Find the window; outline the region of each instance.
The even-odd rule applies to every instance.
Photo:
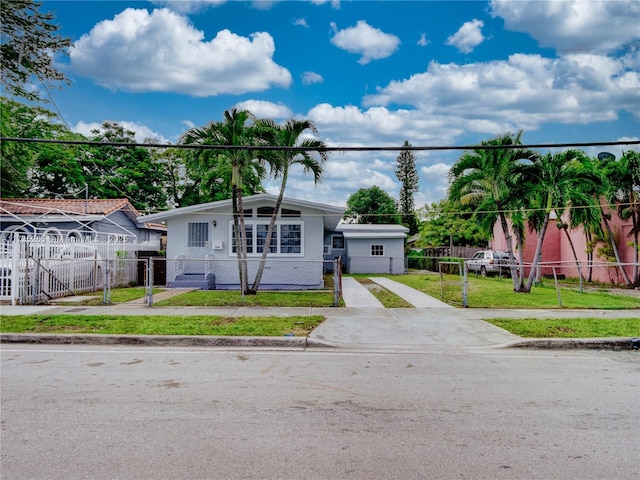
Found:
[[[332,248],[335,249],[344,249],[344,237],[341,235],[332,235]]]
[[[280,225],[280,253],[286,254],[297,253],[301,253],[301,224],[292,224],[290,225]]]
[[[268,230],[268,224],[257,224],[256,236],[257,244],[257,253],[261,253],[263,252]],[[269,248],[269,253],[277,253],[277,225],[274,225],[274,230],[273,230]]]
[[[374,256],[384,256],[384,245],[371,245],[371,255]]]
[[[331,246],[329,245],[323,245],[323,254],[326,255],[330,254],[331,252]]]
[[[253,229],[254,225],[250,224],[245,224],[245,229],[247,241],[247,254],[253,254]],[[231,222],[230,228],[232,237],[231,241],[231,245],[232,253],[237,253],[236,246],[235,230],[232,222]]]
[[[301,217],[301,211],[297,210],[294,210],[283,208],[281,210],[281,217],[289,217],[287,218],[297,217],[297,218]]]
[[[208,223],[188,223],[188,247],[204,247],[208,245],[208,234],[209,232],[208,227]]]
[[[302,241],[303,231],[302,221],[298,223],[286,224],[276,223],[273,231],[269,249],[269,254],[290,255],[299,255],[303,253]],[[247,254],[262,255],[265,246],[269,222],[259,221],[253,220],[245,224],[247,240]],[[230,254],[236,254],[236,240],[232,222],[230,220]]]

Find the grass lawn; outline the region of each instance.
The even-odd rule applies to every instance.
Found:
[[[539,338],[585,338],[608,337],[640,337],[640,318],[620,318],[614,319],[592,318],[564,319],[538,319],[534,318],[516,319],[500,318],[485,320],[520,337]]]
[[[0,316],[0,331],[7,333],[64,333],[166,335],[252,336],[281,336],[287,334],[298,336],[306,336],[325,319],[321,316],[257,317],[193,316],[128,316],[106,315],[97,316],[81,315],[20,315],[18,316]]]
[[[556,290],[552,283],[541,286],[534,286],[530,294],[514,293],[511,279],[485,278],[470,274],[469,279],[468,306],[472,308],[505,308],[528,309],[548,309],[559,308]],[[640,308],[640,299],[629,296],[608,294],[604,292],[590,292],[582,293],[570,288],[560,288],[562,308],[605,309],[635,309]],[[443,298],[439,274],[410,274],[394,276],[386,275],[387,277],[422,291],[439,299]],[[461,306],[461,281],[459,275],[444,275],[445,289],[444,301],[453,305]]]
[[[131,287],[127,288],[116,288],[111,290],[111,303],[125,303],[134,300],[144,298],[146,291],[146,287]],[[60,304],[69,304],[85,306],[96,306],[103,305],[103,292],[101,290],[95,292],[87,293],[83,295],[88,297],[87,299],[79,302],[57,302]],[[164,289],[158,288],[154,288],[153,291],[154,294],[164,291]]]
[[[320,291],[262,291],[254,295],[247,295],[243,296],[237,291],[211,290],[196,290],[179,295],[154,303],[155,306],[254,306],[277,307],[332,307],[334,299],[333,292],[324,290]]]
[[[414,308],[414,306],[392,292],[380,285],[370,280],[364,276],[356,276],[357,281],[362,284],[383,304],[385,308]]]

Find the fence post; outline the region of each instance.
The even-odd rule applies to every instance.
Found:
[[[153,304],[153,288],[154,282],[153,277],[154,269],[153,258],[149,258],[145,261],[147,262],[146,268],[147,274],[147,303],[150,308]]]
[[[581,264],[579,261],[577,264],[579,276],[579,289],[580,293],[584,293],[583,288],[583,280],[582,273]]]
[[[339,305],[340,291],[340,270],[339,272],[340,264],[339,257],[334,259],[333,264],[333,284],[334,282],[333,289],[334,297],[333,306],[336,307]]]
[[[468,308],[468,271],[467,266],[465,263],[463,266],[463,271],[462,300],[462,304],[464,308]]]
[[[559,306],[562,307],[562,304],[560,291],[558,283],[557,275],[555,266],[552,266],[553,273],[555,284],[557,294],[558,302]]]
[[[105,275],[103,289],[103,305],[108,305],[110,302],[110,286],[109,282],[110,276],[110,261],[111,260],[107,259],[104,261],[105,265]]]

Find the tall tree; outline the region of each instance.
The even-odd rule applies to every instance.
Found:
[[[249,172],[254,171],[261,179],[264,174],[264,157],[260,157],[257,152],[249,147],[266,145],[273,136],[273,129],[264,122],[257,120],[250,111],[233,109],[224,112],[224,120],[220,122],[211,122],[204,127],[191,129],[184,134],[181,139],[182,143],[194,145],[212,145],[240,147],[247,147],[236,149],[211,149],[210,155],[220,155],[231,166],[231,191],[234,231],[241,289],[246,294],[252,293],[249,289],[247,254],[247,236],[242,202],[243,190],[243,178]]]
[[[50,88],[58,82],[67,80],[64,73],[57,69],[54,63],[56,53],[67,54],[66,50],[71,44],[71,39],[61,36],[58,32],[59,27],[53,23],[54,13],[44,13],[40,11],[41,3],[30,0],[7,0],[0,2],[0,11],[2,22],[2,34],[0,48],[0,78],[9,93],[31,100],[35,100],[39,98],[37,90],[28,88],[28,84],[34,77],[41,81],[45,87]]]
[[[634,255],[634,267],[631,279],[626,273],[624,267],[620,266],[620,272],[629,287],[635,287],[640,285],[640,272],[638,268],[640,225],[640,153],[633,150],[623,152],[622,157],[618,160],[611,158],[604,159],[601,163],[601,171],[604,181],[604,196],[608,203],[616,208],[618,215],[625,220],[631,220],[632,227],[628,235],[633,239]],[[613,232],[609,224],[609,215],[602,209],[602,219],[617,262],[621,264],[621,260]]]
[[[403,148],[397,158],[395,173],[396,177],[401,183],[399,199],[399,211],[401,215],[403,224],[408,227],[410,231],[410,235],[417,233],[418,227],[415,209],[413,194],[418,191],[419,178],[415,163],[416,158],[411,149],[411,144],[405,140]]]
[[[522,181],[516,190],[522,196],[528,196],[531,200],[532,212],[542,217],[530,216],[529,221],[534,224],[538,232],[536,248],[531,269],[524,291],[529,292],[532,287],[541,258],[543,242],[547,231],[551,212],[555,211],[560,218],[568,205],[585,205],[589,200],[589,195],[584,186],[597,183],[597,178],[585,167],[589,159],[581,150],[572,149],[554,154],[548,154],[534,158],[532,165],[521,165],[520,169]]]
[[[487,245],[492,235],[492,230],[481,229],[481,224],[476,221],[473,210],[469,205],[464,205],[445,199],[428,205],[419,211],[424,220],[420,230],[420,237],[416,244],[420,246],[442,246],[452,244],[458,246],[476,246],[483,247]]]
[[[100,129],[93,130],[91,140],[97,142],[104,142],[106,145],[92,146],[82,149],[81,158],[84,170],[87,174],[87,182],[90,196],[94,198],[128,198],[134,207],[141,211],[146,212],[165,208],[167,203],[166,190],[167,172],[154,163],[151,155],[148,149],[135,146],[114,146],[110,143],[135,143],[134,132],[126,129],[121,124],[110,122],[105,122]]]
[[[328,155],[326,151],[318,151],[319,159],[311,155],[311,151],[326,147],[325,143],[316,138],[309,138],[304,136],[307,130],[317,137],[318,132],[314,123],[308,120],[299,120],[291,119],[280,127],[273,125],[275,136],[273,145],[283,147],[295,147],[302,148],[302,151],[281,150],[276,152],[275,158],[272,160],[275,176],[281,179],[279,194],[271,218],[262,247],[261,261],[251,290],[256,293],[261,281],[266,261],[267,253],[269,252],[277,218],[279,214],[287,183],[290,168],[295,165],[300,165],[305,173],[311,173],[316,184],[320,181],[322,174],[322,163],[327,160]]]
[[[360,189],[349,197],[347,201],[347,207],[343,216],[344,220],[351,223],[366,224],[399,224],[400,220],[395,201],[389,194],[377,186],[371,186],[373,187]]]
[[[458,201],[464,204],[474,205],[478,211],[492,213],[485,213],[478,218],[487,225],[493,225],[498,218],[505,237],[513,283],[514,291],[523,291],[524,281],[516,267],[513,244],[513,240],[507,219],[507,213],[513,200],[514,186],[517,182],[516,167],[522,159],[532,159],[536,157],[536,152],[518,147],[521,143],[522,131],[515,135],[510,133],[482,142],[480,146],[490,148],[478,148],[465,152],[452,167],[449,173],[451,184],[449,190],[449,197],[454,201]]]
[[[3,197],[14,198],[19,197],[68,195],[84,183],[84,177],[77,160],[76,147],[63,145],[4,141],[0,145],[0,153],[2,160],[0,164],[0,192]],[[0,134],[4,137],[56,139],[84,139],[84,137],[71,133],[67,127],[56,121],[57,117],[53,112],[36,105],[24,104],[2,96],[0,107]]]

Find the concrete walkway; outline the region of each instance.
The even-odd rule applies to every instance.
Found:
[[[363,285],[356,279],[352,277],[342,277],[342,297],[346,307],[355,308],[385,308],[383,304]]]

